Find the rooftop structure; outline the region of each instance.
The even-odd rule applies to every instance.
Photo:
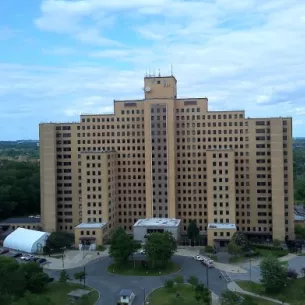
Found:
[[[222,229],[226,230],[231,229],[236,230],[236,226],[235,224],[223,223],[209,223],[208,225],[208,229]]]
[[[82,223],[78,225],[74,228],[83,229],[95,229],[102,228],[107,224],[105,223]]]
[[[144,219],[140,219],[133,225],[136,227],[157,227],[155,226],[162,227],[178,227],[181,221],[182,220],[177,219],[161,218],[148,218]]]

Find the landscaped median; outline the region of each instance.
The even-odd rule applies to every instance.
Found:
[[[107,269],[108,272],[113,274],[133,276],[155,276],[166,275],[177,272],[182,268],[179,264],[169,261],[165,266],[161,267],[153,267],[151,263],[145,261],[141,261],[137,260],[133,261],[130,260],[122,265],[118,265],[114,264],[109,265]]]
[[[277,293],[266,293],[264,287],[260,284],[252,282],[246,281],[238,281],[236,282],[243,290],[257,294],[263,296],[269,297],[287,303],[291,305],[298,305],[305,304],[304,300],[305,298],[305,278],[299,279],[292,279],[288,280],[286,286],[283,288],[279,289]]]

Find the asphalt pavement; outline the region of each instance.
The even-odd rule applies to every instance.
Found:
[[[98,290],[100,294],[100,299],[97,305],[116,304],[120,290],[123,289],[130,289],[137,295],[132,305],[143,305],[145,297],[155,289],[163,286],[165,281],[178,275],[180,275],[184,277],[186,281],[190,275],[196,276],[203,284],[207,285],[207,278],[209,289],[219,296],[227,287],[227,282],[218,270],[214,268],[208,268],[208,279],[207,276],[207,269],[200,262],[193,259],[193,258],[182,256],[174,256],[173,261],[180,264],[182,268],[179,272],[170,275],[162,276],[130,276],[114,275],[107,272],[107,267],[112,263],[112,259],[108,257],[103,258],[100,260],[89,263],[86,266],[86,271],[87,275],[86,280],[86,284]],[[55,278],[59,278],[60,271],[50,270],[45,270],[49,275]],[[71,275],[71,279],[75,273],[85,269],[81,266],[80,268],[70,269],[66,271]]]

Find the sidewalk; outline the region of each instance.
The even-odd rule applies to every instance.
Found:
[[[68,251],[65,253],[65,257],[63,259],[61,258],[45,257],[47,260],[49,262],[42,267],[49,270],[54,270],[71,269],[81,267],[85,265],[90,262],[97,260],[100,260],[108,256],[108,249],[106,249],[106,250],[102,252],[94,251],[89,251],[83,252],[78,250]]]
[[[231,291],[247,295],[263,299],[277,304],[288,305],[290,304],[288,303],[284,303],[281,301],[271,298],[252,293],[244,290],[235,283],[237,282],[230,282],[229,284],[228,282],[227,288]]]
[[[247,271],[238,265],[227,264],[223,263],[214,262],[214,264],[215,268],[220,270],[221,271],[238,274],[243,274],[247,273]]]

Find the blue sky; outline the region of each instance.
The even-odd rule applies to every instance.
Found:
[[[292,116],[294,120],[293,136],[305,136],[305,2],[298,0],[188,0],[81,0],[77,1],[69,0],[0,0],[0,140],[38,139],[38,123],[43,122],[78,121],[80,113],[108,113],[113,111],[113,99],[125,99],[142,98],[143,76],[147,70],[168,74],[172,63],[178,83],[178,96],[208,97],[211,110],[245,109],[248,117],[271,116]]]

